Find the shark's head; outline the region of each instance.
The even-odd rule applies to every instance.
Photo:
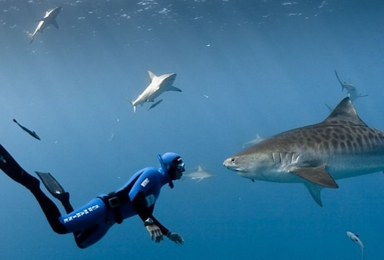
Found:
[[[261,153],[245,154],[237,154],[230,157],[226,159],[223,163],[224,166],[230,170],[236,171],[238,175],[247,178],[254,179],[265,180],[267,175],[272,171],[278,170],[270,154],[259,152]]]
[[[48,16],[54,19],[57,17],[60,12],[61,12],[62,8],[63,7],[59,6],[57,7],[56,7],[46,12],[46,15],[50,15]]]
[[[62,8],[61,6],[57,6],[59,7],[55,7],[55,8],[51,10],[58,13],[61,13],[59,12],[63,9]]]
[[[161,84],[165,86],[172,86],[176,78],[177,74],[176,73],[172,73],[170,74],[166,74],[159,76],[160,80],[161,80]]]

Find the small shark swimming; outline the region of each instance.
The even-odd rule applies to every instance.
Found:
[[[13,123],[14,122],[22,129],[33,137],[37,139],[37,140],[41,140],[39,136],[37,135],[35,131],[32,131],[18,123],[16,119],[13,119]]]
[[[137,99],[131,102],[134,110],[134,114],[136,111],[136,106],[140,104],[141,105],[142,105],[146,102],[155,102],[155,99],[163,93],[167,91],[174,91],[183,92],[178,88],[174,87],[173,84],[176,78],[177,73],[165,74],[160,76],[156,76],[153,72],[149,71],[148,72],[149,76],[151,80],[151,82],[147,88],[145,89],[143,93],[139,95]],[[153,108],[159,104],[162,100],[161,100],[159,101],[158,101],[149,108]]]
[[[303,183],[308,189],[313,198],[319,206],[322,206],[321,193],[322,188],[338,188],[337,179],[347,178],[377,172],[384,170],[384,132],[369,127],[360,119],[349,97],[345,97],[322,123],[306,126],[281,133],[264,140],[259,143],[232,156],[225,160],[223,165],[229,169],[237,172],[240,176],[254,180],[259,180],[284,183]]]
[[[342,89],[342,92],[345,88],[347,92],[347,93],[350,98],[352,102],[359,98],[363,97],[367,97],[369,95],[365,94],[364,95],[359,93],[358,93],[356,88],[352,83],[342,82],[339,77],[336,70],[335,69],[335,74],[337,79],[341,85]]]
[[[213,177],[214,175],[204,170],[203,169],[199,164],[197,170],[198,171],[191,172],[183,175],[186,177],[191,179],[192,180],[197,180],[197,182],[199,182],[207,178]]]
[[[349,231],[346,232],[346,233],[349,238],[354,242],[355,242],[360,246],[361,252],[361,260],[365,259],[364,258],[364,246],[358,235],[353,233]]]
[[[62,7],[58,6],[60,7],[56,7],[46,12],[45,17],[37,21],[39,22],[35,30],[32,34],[29,34],[30,40],[30,44],[33,42],[35,37],[38,32],[43,33],[44,29],[48,27],[50,25],[52,25],[58,29],[59,28],[56,18],[61,11]]]
[[[255,135],[257,136],[253,139],[243,144],[243,147],[248,147],[256,144],[262,141],[264,139],[258,134]]]

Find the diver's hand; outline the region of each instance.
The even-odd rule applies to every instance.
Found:
[[[172,241],[179,245],[183,245],[184,244],[184,240],[180,235],[176,233],[168,232],[167,237]]]
[[[151,236],[151,240],[156,242],[157,243],[161,242],[163,239],[163,235],[160,229],[157,225],[153,224],[154,225],[147,225],[146,228],[150,235]]]

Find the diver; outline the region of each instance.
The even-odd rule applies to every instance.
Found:
[[[107,195],[102,195],[95,198],[81,208],[74,210],[69,200],[70,196],[50,173],[35,172],[50,193],[61,202],[67,214],[63,216],[55,204],[40,188],[40,181],[36,178],[25,171],[0,143],[0,169],[12,179],[27,188],[35,197],[43,211],[53,231],[59,234],[64,234],[73,233],[76,243],[79,248],[85,248],[90,246],[100,240],[115,223],[121,224],[124,219],[137,215],[141,218],[152,239],[157,243],[163,241],[163,236],[167,236],[170,240],[180,245],[184,244],[184,239],[176,233],[170,231],[159,222],[153,215],[155,203],[158,198],[163,185],[169,184],[170,188],[174,187],[173,181],[181,178],[186,166],[178,154],[170,152],[158,156],[160,163],[160,168],[147,167],[135,173],[130,179],[125,186],[118,190]]]

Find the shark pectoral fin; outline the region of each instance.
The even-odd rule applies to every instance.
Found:
[[[319,206],[322,207],[323,205],[321,199],[321,191],[323,188],[323,187],[310,183],[304,183],[310,193],[312,197]]]
[[[58,25],[57,21],[53,21],[52,24],[55,28],[59,29],[59,25]]]
[[[173,91],[182,92],[182,90],[176,87],[172,86],[166,91]]]
[[[325,166],[318,166],[316,167],[301,167],[293,168],[290,172],[295,174],[306,180],[321,186],[331,188],[338,188],[337,184],[327,171],[325,170]]]

